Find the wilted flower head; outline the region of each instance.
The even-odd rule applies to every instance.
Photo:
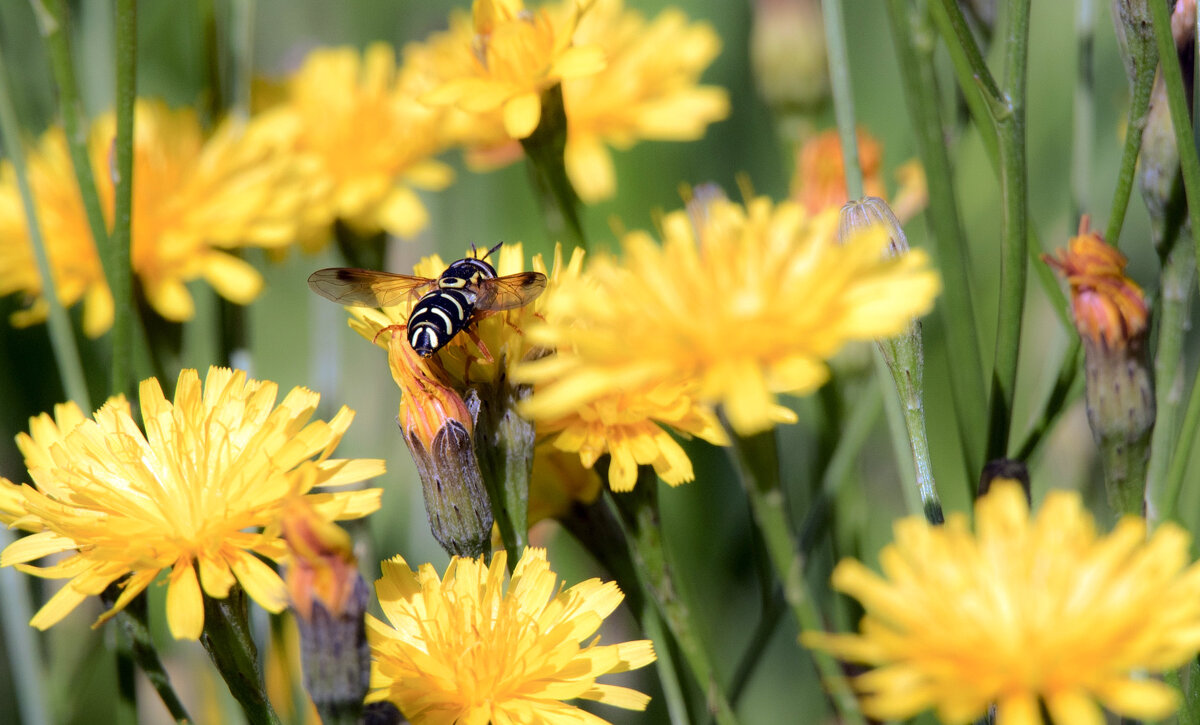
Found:
[[[440,130],[444,113],[419,103],[411,90],[402,84],[396,66],[394,49],[384,43],[375,43],[362,53],[353,48],[330,48],[313,51],[286,83],[284,102],[262,115],[261,122],[270,125],[283,152],[309,160],[317,167],[316,180],[324,192],[304,212],[306,220],[303,241],[310,250],[328,240],[330,223],[337,219],[364,233],[382,230],[401,237],[411,237],[428,224],[428,213],[412,188],[442,189],[452,180],[452,170],[431,158],[447,143]]]
[[[588,269],[582,283],[565,287],[547,304],[546,325],[533,327],[529,334],[535,341],[557,349],[557,355],[527,364],[520,374],[539,385],[526,411],[540,421],[568,416],[586,404],[654,390],[661,404],[679,412],[692,402],[722,406],[733,428],[742,435],[757,432],[795,417],[775,401],[777,392],[804,394],[817,388],[827,377],[825,361],[848,342],[894,335],[931,307],[940,282],[920,249],[890,260],[881,256],[887,237],[882,231],[857,236],[841,246],[835,242],[836,212],[810,217],[798,205],[757,198],[744,206],[716,196],[704,213],[675,211],[663,218],[661,247],[646,232],[629,233],[622,241],[623,259],[597,258]]]
[[[1069,284],[1072,310],[1077,330],[1085,342],[1112,348],[1123,348],[1144,336],[1148,327],[1148,311],[1144,296],[1139,286],[1123,273],[1128,260],[1117,249],[1108,244],[1097,234],[1088,230],[1088,221],[1085,216],[1081,221],[1078,235],[1071,238],[1066,249],[1057,251],[1054,258],[1044,254],[1045,261],[1059,271]]]
[[[473,11],[475,34],[471,41],[474,62],[464,68],[454,68],[463,74],[446,78],[440,86],[423,96],[422,101],[431,105],[453,104],[468,112],[487,114],[500,113],[505,131],[513,139],[526,138],[535,130],[541,117],[541,94],[565,79],[596,73],[604,64],[604,54],[596,46],[576,46],[572,40],[582,7],[561,19],[544,9],[527,11],[520,0],[474,0]]]
[[[356,519],[379,508],[380,489],[314,493],[314,486],[341,486],[383,474],[382,460],[329,458],[354,415],[344,406],[330,422],[311,421],[319,395],[295,387],[277,407],[275,383],[247,379],[244,372],[213,367],[202,386],[194,369],[181,372],[173,402],[167,400],[155,378],[142,382],[139,395],[145,434],[137,426],[125,398],[114,397],[88,420],[73,403],[57,406],[55,420],[44,414],[31,420],[30,433],[17,436],[34,486],[19,487],[20,507],[7,513],[17,526],[35,533],[9,545],[0,556],[0,565],[19,565],[22,570],[45,577],[71,579],[37,613],[31,623],[42,630],[56,623],[87,597],[119,582],[124,590],[102,622],[123,608],[163,571],[169,571],[166,619],[175,638],[196,639],[204,624],[203,595],[223,599],[236,582],[268,611],[279,612],[286,603],[285,584],[259,557],[278,560],[287,553],[281,534],[281,516],[299,498],[324,520]],[[59,552],[72,552],[66,559],[43,569],[26,563]]]
[[[976,503],[975,534],[962,514],[952,514],[944,526],[933,526],[916,516],[895,525],[895,541],[881,552],[882,578],[854,560],[843,560],[834,571],[833,587],[858,599],[866,610],[858,635],[803,634],[803,643],[876,668],[856,679],[867,715],[883,720],[904,720],[932,707],[944,723],[966,723],[984,716],[991,704],[997,705],[997,725],[1040,725],[1042,704],[1058,725],[1105,722],[1096,701],[1115,712],[1136,719],[1163,719],[1176,709],[1179,697],[1171,688],[1144,675],[1173,669],[1195,657],[1200,645],[1200,565],[1189,565],[1188,535],[1174,524],[1163,524],[1148,538],[1144,519],[1125,516],[1110,535],[1100,537],[1076,492],[1051,492],[1032,519],[1020,484],[997,480],[991,492]]]
[[[596,682],[600,676],[641,668],[656,659],[648,639],[603,646],[591,638],[624,597],[615,584],[592,579],[563,590],[542,549],[528,548],[520,559],[505,592],[506,554],[498,551],[488,566],[482,559],[453,558],[442,578],[428,563],[414,573],[400,556],[382,563],[383,576],[375,586],[387,623],[368,615],[368,629],[374,663],[368,702],[390,700],[416,725],[427,723],[601,723],[605,721],[564,702],[578,697],[632,710],[644,710],[649,698],[633,689]]]

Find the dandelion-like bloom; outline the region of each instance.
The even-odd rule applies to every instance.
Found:
[[[682,410],[688,397],[705,405],[720,405],[738,434],[753,434],[795,417],[776,402],[776,393],[806,394],[823,383],[828,374],[825,362],[849,341],[890,337],[906,329],[913,318],[929,310],[941,283],[921,249],[889,259],[882,256],[889,239],[883,229],[857,235],[840,245],[835,241],[837,213],[809,216],[796,204],[757,198],[744,206],[716,196],[702,208],[672,212],[663,219],[661,247],[646,232],[631,232],[622,240],[623,260],[595,259],[580,284],[565,286],[548,303],[546,323],[529,331],[532,340],[557,350],[557,355],[523,365],[520,375],[539,386],[524,410],[539,421],[571,416],[580,406],[634,391],[657,391],[658,397],[641,399]],[[633,442],[643,450],[648,442],[641,437]]]
[[[194,303],[185,283],[203,277],[224,298],[246,305],[261,291],[262,278],[251,265],[222,250],[249,246],[279,249],[296,239],[297,221],[319,187],[309,164],[277,153],[271,130],[257,124],[226,123],[207,139],[193,110],[170,110],[160,102],[139,100],[135,106],[134,175],[131,262],[149,304],[166,319],[183,322],[194,315]],[[86,291],[85,330],[96,336],[112,325],[112,302],[104,280],[61,129],[49,130],[30,159],[31,179],[51,264],[63,301],[71,303]],[[115,130],[115,114],[107,113],[94,122],[89,139],[90,161],[103,211],[111,226],[115,191],[111,173],[111,154]],[[0,278],[38,280],[36,271],[23,267],[0,270]],[[16,285],[0,281],[0,290],[19,288],[33,298],[41,293],[41,282]],[[0,241],[0,246],[29,243],[23,233]],[[0,228],[12,225],[3,219],[7,205],[0,201]],[[34,304],[35,322],[44,308]],[[29,265],[33,254],[21,252]]]
[[[125,398],[114,397],[88,420],[73,403],[57,406],[54,420],[45,414],[31,420],[30,433],[17,436],[35,487],[20,486],[21,506],[7,513],[20,528],[36,532],[8,546],[0,556],[0,565],[16,565],[33,575],[70,579],[36,614],[31,623],[42,630],[56,623],[85,599],[120,581],[124,590],[102,622],[124,607],[163,571],[168,571],[167,620],[175,638],[196,639],[204,624],[202,595],[223,599],[236,582],[263,607],[275,613],[285,606],[288,592],[279,576],[258,556],[277,561],[288,553],[281,537],[281,516],[294,499],[302,497],[311,510],[330,521],[359,518],[379,508],[380,489],[313,493],[314,486],[344,486],[384,473],[382,460],[329,458],[354,416],[345,406],[328,422],[312,419],[320,396],[303,388],[294,388],[277,407],[277,384],[248,379],[244,372],[212,367],[203,385],[194,369],[179,375],[174,402],[167,401],[156,378],[142,382],[139,396],[146,433],[138,429]],[[26,563],[59,552],[72,552],[66,559],[43,569]]]
[[[648,22],[639,12],[624,9],[623,0],[598,0],[583,15],[574,37],[578,44],[594,44],[603,49],[608,63],[599,72],[563,82],[564,105],[568,119],[568,135],[564,159],[572,185],[585,202],[612,197],[616,187],[615,173],[608,145],[625,150],[639,140],[693,141],[702,137],[708,125],[729,115],[729,96],[723,88],[698,84],[699,77],[720,51],[720,40],[713,28],[704,22],[689,23],[685,13],[670,7]],[[568,2],[559,9],[561,16],[573,11],[574,2]]]
[[[374,660],[368,702],[390,700],[416,725],[427,723],[500,723],[599,724],[607,722],[563,701],[582,698],[632,710],[643,710],[650,698],[632,689],[596,682],[599,676],[641,668],[656,659],[648,639],[601,646],[596,638],[585,644],[624,597],[614,583],[592,579],[563,590],[542,549],[528,548],[520,559],[505,592],[506,554],[498,551],[489,566],[480,559],[453,558],[443,578],[427,563],[415,573],[400,556],[384,562],[376,590],[388,624],[368,615],[368,634]]]
[[[866,611],[858,636],[806,632],[804,643],[877,668],[855,679],[867,714],[882,720],[902,720],[934,707],[944,723],[967,723],[980,717],[995,702],[999,725],[1037,725],[1042,722],[1039,699],[1059,725],[1099,725],[1105,721],[1097,703],[1129,718],[1153,720],[1164,718],[1179,705],[1173,689],[1142,674],[1176,668],[1195,656],[1200,646],[1200,565],[1189,565],[1189,537],[1179,526],[1164,524],[1147,540],[1144,519],[1125,516],[1110,535],[1100,537],[1077,492],[1052,492],[1032,519],[1020,485],[1006,480],[976,504],[976,533],[970,533],[965,515],[955,514],[940,528],[913,516],[895,524],[895,542],[881,551],[882,578],[854,560],[843,560],[834,571],[833,586],[860,600]]]
[[[560,17],[543,8],[535,11],[525,10],[522,0],[475,0],[473,7],[475,35],[472,41],[473,61],[468,67],[458,69],[462,74],[448,79],[421,99],[431,105],[456,105],[465,111],[487,115],[500,112],[506,133],[513,139],[526,138],[535,130],[541,117],[541,94],[564,80],[593,74],[604,66],[604,54],[597,46],[574,45],[573,37],[583,9],[577,3],[573,12]]]
[[[428,224],[428,212],[412,188],[443,189],[453,177],[450,168],[430,158],[443,148],[444,142],[439,127],[445,114],[419,103],[413,94],[400,84],[393,48],[378,42],[362,53],[353,48],[331,48],[313,51],[286,83],[285,102],[264,114],[261,122],[270,124],[285,152],[317,160],[318,180],[326,191],[315,204],[305,210],[307,222],[302,241],[308,250],[316,249],[328,239],[330,222],[337,218],[365,233],[382,229],[401,237],[412,237]]]

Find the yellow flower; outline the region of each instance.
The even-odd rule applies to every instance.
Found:
[[[605,144],[625,149],[639,140],[691,141],[702,137],[707,126],[729,115],[728,93],[720,87],[697,85],[699,76],[720,51],[720,39],[708,23],[689,23],[685,13],[669,7],[649,22],[638,12],[624,9],[622,0],[598,0],[581,19],[574,37],[576,43],[598,45],[607,57],[607,65],[597,73],[566,80],[563,84],[564,105],[569,122],[565,161],[572,185],[584,201],[595,201],[613,196],[616,184],[613,163]],[[564,17],[575,4],[568,1],[559,11]]]
[[[150,305],[167,320],[185,321],[194,315],[194,302],[184,283],[203,277],[219,294],[236,303],[249,304],[261,290],[262,278],[252,266],[222,249],[250,246],[277,248],[290,244],[297,234],[297,221],[315,193],[316,183],[309,166],[276,153],[270,130],[258,124],[225,123],[207,140],[193,110],[172,111],[161,103],[140,99],[136,105],[131,263]],[[112,325],[112,300],[106,288],[61,128],[48,131],[30,159],[31,179],[55,277],[64,283],[59,296],[69,304],[86,294],[85,330],[95,337]],[[90,162],[105,216],[111,228],[115,192],[110,169],[116,117],[110,112],[94,122],[89,140]],[[19,288],[32,297],[41,293],[36,271],[24,266],[0,272],[0,278],[26,280]],[[0,240],[0,246],[29,244],[23,228],[20,234]],[[12,226],[4,219],[8,204],[0,201],[0,228]],[[38,321],[45,311],[36,305],[27,321]],[[17,251],[18,257],[32,263],[32,252]],[[0,281],[0,290],[11,291],[17,286]]]
[[[538,421],[576,414],[580,406],[636,391],[655,390],[663,403],[682,409],[684,396],[706,405],[720,405],[738,434],[753,434],[795,417],[776,402],[776,393],[807,394],[821,385],[829,375],[824,362],[850,341],[892,336],[905,329],[914,317],[931,309],[940,281],[920,249],[888,260],[881,256],[888,240],[882,229],[855,236],[841,246],[835,242],[836,211],[810,217],[798,205],[757,198],[743,206],[719,196],[689,212],[676,211],[663,218],[661,247],[645,232],[631,232],[622,241],[624,260],[594,259],[581,283],[563,287],[548,303],[546,323],[528,331],[531,340],[558,350],[556,355],[523,365],[518,375],[539,385],[524,411]]]
[[[100,621],[108,619],[148,586],[161,571],[169,570],[166,618],[175,638],[196,639],[204,624],[202,594],[223,599],[236,581],[263,607],[276,613],[286,605],[286,588],[277,574],[258,557],[278,560],[286,554],[279,520],[291,501],[300,497],[313,511],[330,520],[356,519],[379,508],[380,489],[312,493],[313,486],[340,486],[383,474],[382,460],[329,458],[354,415],[344,406],[330,422],[310,421],[320,396],[295,387],[277,407],[275,383],[247,379],[243,372],[211,367],[203,387],[194,369],[180,373],[173,404],[165,398],[156,378],[143,381],[139,395],[146,434],[139,430],[123,397],[112,398],[89,420],[72,404],[57,406],[55,420],[44,414],[31,420],[30,433],[17,436],[35,487],[20,486],[21,510],[14,524],[35,533],[8,546],[0,556],[0,566],[19,565],[22,570],[45,577],[70,579],[30,622],[41,630],[53,625],[87,597],[121,581],[124,592]],[[48,568],[34,568],[26,563],[61,551],[74,553]]]
[[[543,443],[535,447],[531,480],[529,484],[529,498],[528,520],[530,527],[542,520],[565,516],[575,504],[588,505],[594,502],[600,494],[602,484],[597,474],[589,467],[584,467],[578,456],[561,450],[551,445]],[[0,516],[4,505],[0,503]]]
[[[445,146],[439,129],[444,113],[426,107],[400,84],[392,47],[378,42],[361,54],[353,48],[332,48],[313,51],[287,83],[284,103],[264,113],[261,121],[270,125],[284,152],[315,160],[325,192],[306,212],[307,223],[302,240],[306,249],[313,250],[327,242],[330,222],[338,218],[364,233],[382,230],[401,237],[412,237],[428,224],[428,212],[411,187],[439,190],[450,184],[453,171],[430,158]]]
[[[595,639],[585,644],[624,597],[615,584],[592,579],[563,590],[542,549],[528,548],[518,563],[505,593],[506,554],[498,551],[489,566],[479,559],[453,557],[443,578],[427,563],[414,573],[400,556],[382,563],[383,577],[375,585],[388,624],[367,615],[368,635],[374,660],[368,702],[390,700],[416,725],[427,723],[532,723],[565,724],[607,722],[563,702],[578,697],[632,710],[643,710],[650,698],[631,689],[597,682],[599,676],[641,668],[656,659],[650,641],[641,640],[603,646]]]
[[[1200,565],[1188,565],[1188,536],[1180,527],[1164,523],[1147,541],[1145,520],[1127,515],[1109,536],[1099,536],[1077,493],[1052,492],[1032,519],[1020,485],[997,481],[991,492],[977,503],[975,535],[962,514],[952,515],[944,526],[931,526],[917,516],[896,523],[895,542],[881,552],[882,578],[852,559],[840,562],[833,575],[834,587],[858,599],[866,610],[858,635],[803,634],[804,643],[877,668],[857,678],[866,713],[881,720],[903,720],[931,707],[945,723],[966,723],[981,717],[992,703],[997,704],[997,725],[1037,725],[1042,722],[1039,699],[1059,725],[1102,725],[1105,719],[1095,701],[1115,712],[1139,720],[1162,720],[1176,709],[1179,696],[1169,687],[1144,675],[1178,667],[1194,657],[1200,646]]]
[[[473,7],[475,35],[471,42],[473,61],[468,66],[454,69],[463,74],[449,78],[421,99],[432,105],[456,105],[470,113],[491,114],[500,112],[506,133],[513,139],[527,138],[537,126],[541,115],[541,94],[563,80],[592,74],[603,68],[604,54],[597,46],[573,45],[573,38],[583,7],[576,3],[575,11],[561,18],[545,10],[526,11],[521,0],[475,0]]]

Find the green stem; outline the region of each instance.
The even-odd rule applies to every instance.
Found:
[[[1150,38],[1139,31],[1138,23],[1132,18],[1125,31],[1126,44],[1132,69],[1131,86],[1131,97],[1124,148],[1105,235],[1106,242],[1117,247],[1136,175],[1136,166],[1147,118],[1158,62],[1158,51]],[[1145,6],[1136,3],[1130,6],[1143,11]]]
[[[563,102],[561,85],[557,84],[541,95],[541,116],[538,126],[530,136],[520,140],[529,162],[528,166],[534,186],[542,206],[543,216],[552,238],[563,240],[587,250],[587,243],[579,215],[580,201],[567,175],[564,157],[568,123]]]
[[[47,725],[51,722],[43,683],[45,679],[45,662],[40,641],[28,623],[34,615],[29,603],[33,601],[30,591],[28,577],[10,567],[0,568],[0,588],[5,594],[0,600],[0,620],[9,671],[12,677],[13,692],[19,693],[16,704],[22,724],[31,725]],[[16,540],[13,531],[0,526],[0,551]]]
[[[990,105],[999,143],[1002,206],[1003,210],[999,309],[988,426],[989,430],[986,460],[1006,457],[1011,429],[1026,284],[1027,251],[1025,113],[1027,54],[1030,0],[1016,0],[1008,5],[1006,13],[1004,92],[1003,103]]]
[[[1074,129],[1072,153],[1072,207],[1069,219],[1076,219],[1089,210],[1089,188],[1092,177],[1093,131],[1095,120],[1095,77],[1092,59],[1094,45],[1095,13],[1093,0],[1078,0],[1076,23],[1076,45],[1077,77],[1073,107],[1073,121]]]
[[[1200,423],[1200,370],[1193,379],[1188,402],[1177,440],[1179,444],[1174,449],[1166,478],[1158,520],[1170,520],[1175,518],[1175,511],[1181,494],[1183,481],[1189,464],[1191,452]]]
[[[1017,460],[1027,461],[1035,455],[1039,447],[1046,439],[1046,435],[1055,423],[1068,409],[1067,401],[1076,398],[1081,388],[1082,379],[1078,374],[1083,362],[1082,347],[1078,335],[1072,333],[1057,378],[1023,442],[1015,448],[1016,452],[1013,457]]]
[[[1172,451],[1177,449],[1177,439],[1179,412],[1183,402],[1183,382],[1181,369],[1183,345],[1196,269],[1192,247],[1176,242],[1168,255],[1160,276],[1161,283],[1158,310],[1158,342],[1154,357],[1155,377],[1156,419],[1151,441],[1150,457],[1146,477],[1146,514],[1151,522],[1159,522],[1165,494],[1165,482],[1168,475]]]
[[[82,363],[70,319],[57,294],[53,271],[37,216],[35,200],[28,179],[19,121],[12,100],[13,96],[9,84],[7,67],[0,54],[0,134],[3,138],[5,152],[12,164],[26,219],[29,238],[34,254],[41,283],[41,293],[48,307],[48,331],[64,393],[84,409],[90,410],[91,404]]]
[[[201,642],[251,725],[279,725],[279,720],[267,697],[247,616],[247,598],[241,587],[235,585],[224,600],[203,596],[205,621]]]
[[[108,243],[108,233],[101,203],[96,187],[87,146],[88,131],[75,73],[69,41],[68,14],[65,0],[50,0],[49,5],[39,0],[32,0],[39,23],[39,28],[46,46],[59,95],[59,108],[76,178],[81,194],[89,228],[98,250],[106,248]]]
[[[1179,154],[1185,189],[1190,230],[1197,250],[1196,261],[1200,264],[1200,158],[1193,140],[1191,120],[1180,65],[1174,61],[1177,54],[1170,28],[1170,20],[1167,5],[1149,1],[1159,56],[1168,61],[1160,63]]]
[[[747,437],[740,436],[726,424],[726,431],[733,443],[731,451],[738,474],[750,502],[755,522],[762,532],[772,563],[783,586],[784,596],[797,621],[800,631],[820,631],[824,629],[821,615],[805,578],[805,558],[801,553],[789,517],[779,473],[779,459],[775,431],[771,431]],[[859,709],[857,700],[839,665],[828,653],[812,650],[811,654],[841,722],[863,724],[865,720]]]
[[[653,605],[644,598],[641,580],[619,519],[605,500],[599,499],[591,504],[576,503],[560,522],[607,570],[617,583],[625,597],[625,603],[630,613],[656,645],[656,665],[672,725],[683,725],[689,722],[686,701],[679,678],[678,664],[674,660],[664,623]],[[596,463],[597,475],[606,480],[607,455]]]
[[[652,468],[642,465],[634,491],[612,495],[629,535],[630,552],[643,589],[652,595],[665,622],[704,693],[707,707],[719,725],[735,725],[738,720],[719,682],[709,655],[697,630],[689,607],[676,588],[674,574],[663,542],[657,495],[658,480]]]
[[[133,176],[133,135],[136,88],[137,17],[136,0],[117,0],[115,29],[116,37],[116,152],[114,220],[105,266],[109,271],[115,314],[112,336],[111,394],[130,393],[132,384],[133,326],[134,305],[130,256]]]
[[[877,341],[877,345],[884,357],[891,374],[900,403],[915,473],[915,481],[924,516],[933,525],[944,523],[944,516],[934,477],[926,427],[923,390],[924,361],[921,326],[918,321],[910,325],[909,330],[894,338]]]
[[[940,9],[944,11],[942,16],[948,24],[948,28],[957,40],[957,50],[968,65],[975,83],[985,95],[985,100],[990,104],[1002,103],[1004,96],[986,63],[981,51],[975,40],[956,0],[941,0]],[[948,46],[952,45],[947,37],[945,39]],[[1007,11],[1012,14],[1012,7]]]
[[[944,304],[938,306],[936,319],[948,341],[945,347],[950,369],[950,386],[967,474],[964,480],[970,480],[983,465],[983,438],[977,422],[978,412],[986,408],[983,365],[973,301],[968,248],[953,187],[953,172],[945,142],[945,135],[937,94],[937,81],[934,70],[932,31],[924,14],[907,12],[903,0],[888,0],[887,9],[907,103],[921,161],[927,172],[930,201],[927,215],[934,244],[943,270]]]
[[[763,659],[763,655],[781,619],[788,609],[781,589],[777,588],[761,614],[749,641],[734,671],[729,689],[730,702],[735,706],[740,699],[753,673]]]
[[[842,0],[822,0],[822,11],[824,19],[829,69],[835,113],[844,165],[847,197],[853,201],[863,197],[863,177],[858,155],[853,93],[849,75],[849,58],[846,46]]]
[[[129,603],[116,617],[119,626],[129,644],[129,651],[131,659],[146,676],[176,723],[189,723],[193,721],[172,686],[168,675],[157,652],[147,623],[146,598],[144,594]],[[113,592],[114,601],[117,592]],[[106,595],[106,601],[111,602]]]
[[[905,418],[899,397],[880,391],[888,424],[889,439],[900,479],[902,493],[908,512],[912,515],[922,515],[922,506],[918,488],[915,467],[908,465],[912,454],[905,425]],[[881,351],[876,349],[872,351],[876,375],[882,382],[889,377],[890,371]]]

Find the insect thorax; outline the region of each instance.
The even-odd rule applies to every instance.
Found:
[[[498,277],[495,268],[484,260],[471,258],[464,258],[449,265],[438,278],[438,288],[443,289],[461,289],[467,286],[476,284],[485,279],[492,279]]]

